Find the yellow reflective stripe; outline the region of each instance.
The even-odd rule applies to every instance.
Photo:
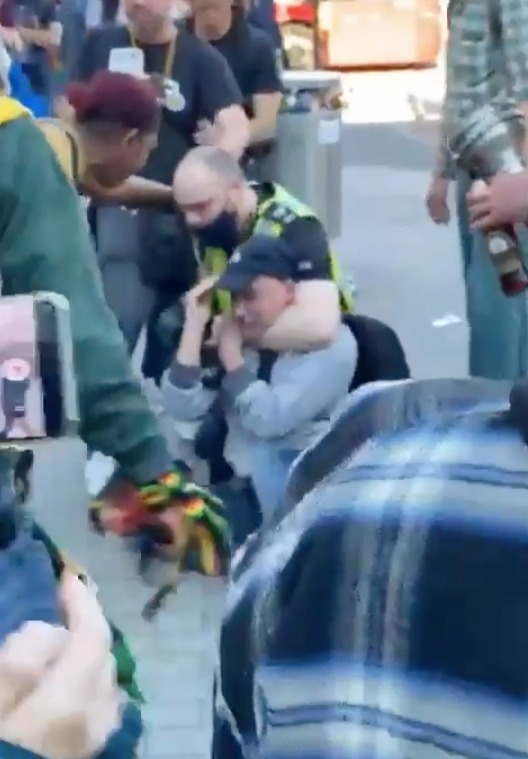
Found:
[[[274,222],[267,219],[261,219],[259,218],[256,223],[254,229],[254,233],[263,234],[267,234],[274,237],[279,237],[283,230],[283,225],[279,224],[278,222]]]
[[[346,286],[346,283],[343,281],[343,277],[338,257],[335,253],[331,252],[330,257],[330,269],[332,281],[336,284],[339,290],[340,305],[341,309],[344,313],[352,313],[354,309],[354,303],[352,295]]]
[[[275,237],[280,236],[284,228],[282,224],[266,217],[271,206],[278,204],[282,204],[294,213],[300,218],[317,217],[310,208],[292,196],[281,185],[276,185],[274,195],[262,202],[258,209],[254,232],[261,234],[268,234]],[[348,313],[354,311],[354,304],[352,296],[344,282],[338,257],[335,253],[330,252],[330,272],[332,280],[338,287],[340,298],[340,306],[343,312]],[[226,252],[218,248],[206,248],[204,260],[206,273],[220,275],[225,270],[228,258]],[[228,313],[233,309],[230,294],[225,291],[217,291],[215,297],[216,309],[222,313]]]
[[[208,247],[205,252],[205,268],[207,274],[221,275],[225,270],[227,263],[227,255],[225,251],[219,248],[214,248]],[[214,298],[215,300],[215,309],[221,313],[229,313],[232,309],[231,297],[229,292],[221,290],[216,290]]]

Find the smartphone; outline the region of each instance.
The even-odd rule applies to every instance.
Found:
[[[78,428],[79,416],[73,366],[73,355],[68,302],[64,297],[54,293],[34,293],[34,294],[0,298],[0,446],[16,442],[27,442],[73,436]]]
[[[73,356],[68,303],[64,297],[53,293],[34,294],[0,298],[0,584],[3,590],[0,606],[0,645],[8,635],[18,629],[29,620],[37,620],[52,624],[63,622],[54,567],[46,546],[34,531],[32,519],[19,496],[19,489],[12,487],[14,479],[29,479],[33,458],[31,449],[40,441],[74,435],[78,425],[78,412],[73,365]]]

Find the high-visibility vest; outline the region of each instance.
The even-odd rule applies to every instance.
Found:
[[[301,218],[316,218],[316,214],[306,205],[294,197],[280,185],[274,183],[274,194],[259,204],[253,229],[253,234],[268,234],[275,237],[280,236],[286,226],[296,219]],[[340,302],[343,313],[352,313],[354,304],[352,294],[343,277],[337,256],[330,252],[330,267],[331,277],[338,287],[340,295]],[[204,264],[205,274],[221,275],[226,268],[229,256],[228,252],[220,248],[212,247],[206,247],[204,257]],[[231,297],[227,291],[216,291],[215,298],[215,306],[217,311],[224,313],[231,311]]]

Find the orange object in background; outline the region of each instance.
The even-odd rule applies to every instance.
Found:
[[[286,48],[293,68],[311,69],[315,67],[314,38],[318,38],[319,67],[336,69],[417,66],[431,66],[436,64],[442,45],[444,22],[442,0],[320,0],[316,3],[296,0],[275,0],[277,19],[281,27]]]

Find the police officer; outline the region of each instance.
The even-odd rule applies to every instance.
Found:
[[[176,201],[184,214],[188,224],[194,231],[202,250],[204,271],[219,276],[236,247],[254,233],[262,233],[280,237],[287,242],[298,271],[303,272],[303,278],[297,285],[295,304],[286,311],[270,331],[261,337],[260,346],[274,350],[304,350],[316,348],[329,343],[334,337],[340,321],[340,312],[352,311],[352,299],[342,278],[337,259],[331,251],[324,227],[312,210],[276,183],[248,183],[237,161],[220,149],[211,147],[199,147],[190,152],[180,164],[175,174],[173,187]],[[222,311],[230,310],[229,294],[220,292],[217,296],[217,307]]]

